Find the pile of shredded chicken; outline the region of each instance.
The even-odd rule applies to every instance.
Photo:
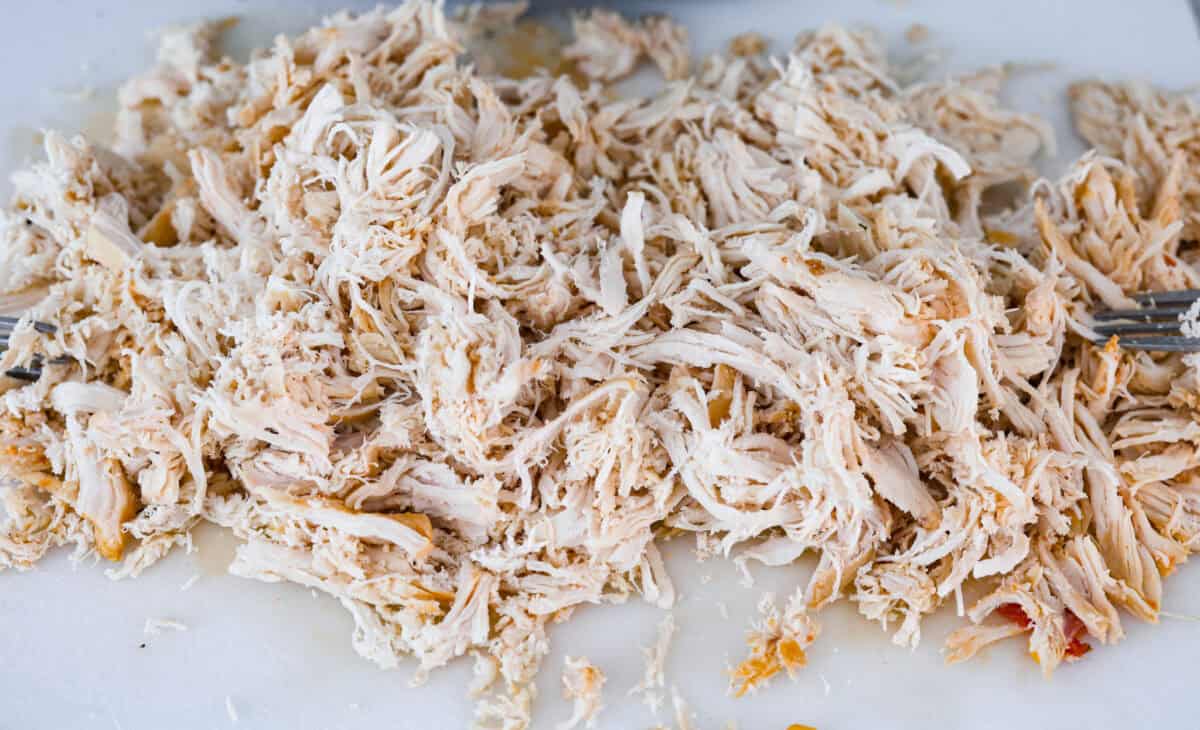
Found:
[[[1200,544],[1200,402],[1195,358],[1123,351],[1117,341],[1095,344],[1089,311],[1128,304],[1130,292],[1200,286],[1194,241],[1200,233],[1200,112],[1191,102],[1143,87],[1084,82],[1071,90],[1080,131],[1096,146],[1055,183],[1037,179],[1033,159],[1052,142],[1045,123],[999,105],[1002,71],[902,88],[873,35],[832,27],[801,35],[785,57],[767,59],[761,39],[740,36],[727,54],[691,61],[684,29],[661,16],[634,22],[601,10],[577,19],[563,69],[517,78],[478,71],[463,45],[520,8],[476,8],[450,21],[436,4],[415,0],[395,9],[341,16],[238,64],[215,53],[221,23],[166,34],[157,67],[123,86],[112,144],[46,134],[46,160],[17,175],[0,245],[0,312],[23,318],[0,360],[0,371],[43,358],[46,373],[34,383],[2,378],[0,413],[7,520],[0,533],[0,566],[26,570],[57,545],[116,561],[113,577],[138,575],[208,520],[242,539],[232,572],[266,581],[291,581],[335,595],[354,616],[356,649],[385,668],[412,654],[424,673],[468,652],[477,657],[480,725],[522,728],[529,720],[535,670],[548,651],[547,624],[581,605],[640,597],[665,608],[675,599],[657,539],[693,532],[703,554],[777,566],[817,555],[812,578],[779,608],[767,602],[733,682],[738,693],[803,665],[821,607],[845,598],[907,645],[918,642],[921,619],[949,601],[966,619],[947,647],[957,661],[1002,638],[1023,635],[1046,673],[1088,647],[1122,638],[1122,612],[1155,622],[1164,578]],[[564,682],[580,720],[593,716],[603,675],[581,659]],[[660,91],[643,99],[612,86],[648,60],[661,71]],[[1026,190],[1006,205],[989,192]]]

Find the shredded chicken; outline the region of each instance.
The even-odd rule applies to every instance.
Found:
[[[165,631],[188,631],[187,625],[176,620],[163,618],[148,618],[145,623],[143,631],[145,635],[157,635],[161,634]]]
[[[676,725],[677,730],[696,730],[696,726],[692,722],[693,715],[688,705],[679,692],[677,687],[673,686],[671,693]]]
[[[668,81],[687,78],[690,64],[688,48],[689,38],[687,29],[665,16],[650,16],[637,23],[631,23],[614,11],[595,9],[586,15],[575,18],[574,24],[576,40],[564,49],[564,56],[576,63],[579,71],[588,78],[609,81],[619,80],[634,72],[642,55],[651,59]]]
[[[786,671],[790,677],[807,662],[804,648],[812,644],[818,634],[818,626],[804,610],[802,594],[797,593],[790,601],[782,615],[775,605],[773,596],[767,593],[758,606],[762,617],[753,627],[749,636],[750,656],[732,671],[733,692],[739,697],[765,683],[781,671]]]
[[[596,719],[603,706],[601,702],[601,692],[606,679],[603,673],[583,657],[578,658],[566,657],[563,679],[563,697],[573,702],[573,710],[570,718],[557,726],[558,730],[572,730],[579,727],[594,727]]]
[[[672,638],[676,630],[675,620],[673,614],[668,613],[658,625],[656,642],[649,647],[644,647],[645,663],[643,677],[630,691],[630,695],[640,693],[644,702],[653,713],[657,714],[663,702],[663,691],[666,685],[665,678],[665,665]]]
[[[1200,230],[1199,116],[1192,102],[1144,87],[1083,83],[1071,89],[1079,128],[1101,151],[1084,155],[1056,182],[1035,179],[1033,159],[1052,144],[1046,123],[1000,105],[1001,70],[904,88],[873,35],[831,26],[802,34],[784,58],[765,60],[763,40],[744,35],[728,53],[691,62],[684,29],[661,17],[632,22],[605,10],[578,17],[563,71],[505,78],[463,61],[464,44],[487,23],[514,23],[520,3],[447,21],[436,3],[414,0],[396,8],[340,15],[241,64],[214,54],[221,22],[168,33],[155,68],[122,86],[115,140],[45,136],[45,159],[15,176],[16,197],[0,221],[0,311],[23,317],[0,357],[0,371],[44,357],[46,373],[35,383],[0,378],[4,524],[0,530],[0,567],[26,570],[59,545],[119,562],[112,577],[137,576],[207,520],[242,539],[231,572],[265,581],[291,581],[336,597],[355,619],[354,648],[384,668],[415,656],[420,677],[467,653],[476,657],[479,727],[526,728],[551,623],[579,605],[642,598],[665,609],[676,599],[656,538],[690,532],[705,553],[779,566],[815,554],[817,568],[781,610],[767,602],[732,682],[739,694],[803,666],[822,606],[847,598],[907,646],[919,641],[922,618],[974,587],[980,595],[947,645],[951,661],[1018,634],[1045,671],[1124,635],[1123,619],[1157,620],[1165,577],[1200,544],[1200,360],[1092,345],[1091,308],[1126,305],[1137,290],[1198,287],[1195,238]],[[567,687],[584,722],[598,705],[599,673],[582,661],[568,668]],[[648,59],[662,69],[662,89],[645,99],[622,96],[611,84]]]
[[[1073,84],[1068,91],[1076,127],[1081,135],[1101,153],[1121,159],[1130,166],[1135,174],[1132,179],[1142,205],[1146,205],[1170,173],[1176,155],[1182,155],[1189,170],[1200,164],[1200,129],[1197,124],[1200,113],[1200,106],[1190,95],[1159,90],[1144,83],[1106,83],[1095,79]],[[1178,182],[1185,240],[1194,241],[1200,236],[1200,175],[1184,174]]]

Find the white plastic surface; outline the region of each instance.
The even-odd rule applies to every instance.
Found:
[[[350,647],[351,619],[334,600],[291,585],[258,583],[224,575],[233,545],[212,529],[201,531],[196,555],[175,554],[137,581],[110,582],[99,565],[72,566],[58,554],[30,574],[0,573],[0,730],[91,728],[122,730],[461,728],[469,726],[469,660],[456,663],[417,690],[407,686],[413,666],[385,673],[357,656]],[[959,622],[950,611],[927,623],[921,647],[913,653],[890,645],[887,636],[843,605],[820,615],[823,630],[798,681],[777,681],[755,698],[735,700],[725,694],[725,668],[742,656],[744,629],[764,588],[784,595],[807,578],[808,565],[756,572],[757,585],[747,590],[728,563],[696,564],[684,538],[666,550],[681,593],[666,679],[688,703],[696,728],[784,729],[790,722],[835,729],[962,728],[966,729],[1198,727],[1200,706],[1194,670],[1200,650],[1200,623],[1172,617],[1153,628],[1126,616],[1127,640],[1116,647],[1101,647],[1046,682],[1015,640],[965,665],[944,668],[939,651],[943,639]],[[690,23],[695,50],[710,49],[734,33],[752,29],[771,36],[778,53],[798,30],[828,21],[867,22],[882,30],[899,55],[915,55],[901,37],[908,25],[921,22],[932,31],[927,48],[945,49],[945,69],[956,72],[1007,61],[1055,64],[1053,69],[1018,75],[1010,91],[1014,104],[1048,116],[1059,130],[1061,158],[1083,149],[1067,128],[1063,92],[1068,80],[1091,75],[1149,80],[1178,88],[1200,81],[1200,40],[1184,0],[1074,2],[832,1],[623,3],[634,12],[665,9]],[[104,101],[119,80],[148,64],[153,51],[148,31],[165,24],[219,15],[243,15],[236,44],[263,43],[274,30],[296,31],[342,2],[310,2],[285,5],[216,0],[106,3],[44,0],[27,6],[0,46],[0,168],[8,170],[34,153],[34,129],[47,126],[97,131],[105,126]],[[586,655],[609,676],[599,728],[645,728],[674,722],[666,709],[656,717],[627,692],[642,674],[642,646],[652,643],[661,612],[635,601],[626,605],[585,607],[552,632],[554,651],[541,676],[535,728],[551,728],[570,715],[559,695],[563,654]],[[1200,568],[1193,562],[1166,582],[1166,609],[1173,614],[1200,615]],[[172,618],[187,624],[188,631],[143,635],[146,618]],[[70,98],[87,86],[97,90],[89,102]]]

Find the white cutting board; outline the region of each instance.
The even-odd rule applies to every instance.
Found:
[[[215,728],[412,729],[463,728],[469,724],[469,661],[455,663],[418,690],[407,687],[412,665],[386,673],[358,657],[350,647],[351,619],[333,600],[295,586],[244,581],[224,574],[233,546],[208,529],[194,555],[175,554],[137,581],[111,582],[94,563],[73,567],[59,554],[30,574],[0,573],[0,730],[92,728],[123,730],[195,730]],[[1021,728],[1188,728],[1200,726],[1200,692],[1195,685],[1200,623],[1169,617],[1155,628],[1127,619],[1128,640],[1115,647],[1101,647],[1046,681],[1015,640],[963,665],[944,668],[938,649],[958,619],[944,614],[926,624],[924,643],[914,653],[891,646],[882,631],[843,606],[820,615],[824,629],[798,682],[777,681],[756,697],[734,700],[725,693],[725,669],[743,655],[743,634],[762,589],[785,594],[806,579],[810,565],[756,572],[757,587],[745,589],[728,563],[695,564],[690,541],[680,539],[666,551],[681,594],[666,678],[689,704],[696,728],[784,729],[789,723],[807,723],[823,730],[914,728],[1016,729]],[[883,31],[897,53],[914,54],[900,36],[912,22],[931,28],[930,46],[947,50],[945,68],[955,72],[1006,61],[1053,62],[1056,69],[1017,78],[1011,96],[1017,106],[1044,114],[1058,126],[1061,152],[1069,158],[1083,149],[1068,130],[1062,91],[1070,79],[1096,74],[1184,87],[1200,81],[1200,41],[1185,1],[993,2],[838,0],[787,3],[739,1],[620,5],[630,11],[667,10],[690,24],[694,50],[712,49],[733,33],[754,29],[772,37],[778,53],[798,30],[828,21],[871,23]],[[69,96],[90,85],[102,97],[121,79],[147,65],[153,56],[148,31],[168,23],[229,14],[245,15],[237,45],[262,44],[274,30],[296,31],[342,3],[324,0],[287,5],[215,0],[172,3],[44,0],[27,6],[0,46],[0,168],[7,170],[32,154],[35,128],[102,129],[106,116],[100,101],[73,101]],[[673,723],[666,710],[656,718],[628,692],[642,673],[641,646],[651,644],[661,612],[635,601],[623,606],[586,607],[551,632],[554,650],[541,675],[534,727],[551,728],[570,714],[559,696],[563,654],[586,655],[609,676],[599,728],[642,728]],[[1175,614],[1200,615],[1200,568],[1193,562],[1167,581],[1166,609]],[[187,632],[143,636],[143,625],[149,617],[178,619],[190,627]],[[227,696],[238,712],[236,725],[226,713]],[[186,593],[179,589],[195,574],[201,576]]]

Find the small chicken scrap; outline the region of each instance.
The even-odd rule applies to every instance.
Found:
[[[594,727],[596,718],[602,708],[601,699],[601,691],[606,679],[605,675],[584,657],[576,658],[566,657],[563,679],[563,697],[573,702],[572,717],[556,726],[558,730],[573,730],[580,727]]]
[[[1124,306],[1135,291],[1198,286],[1200,114],[1190,102],[1145,88],[1083,83],[1071,90],[1081,131],[1101,149],[1080,158],[1057,184],[1039,180],[1010,204],[987,206],[988,192],[1035,182],[1034,158],[1052,142],[1045,122],[999,105],[1002,71],[901,88],[873,35],[831,27],[801,34],[784,60],[766,60],[759,42],[692,64],[684,30],[663,17],[631,22],[603,10],[578,18],[567,74],[483,75],[461,56],[468,31],[431,2],[413,0],[393,9],[339,15],[240,64],[216,54],[220,23],[167,33],[156,68],[124,85],[112,144],[47,133],[45,160],[18,174],[0,245],[0,314],[21,314],[0,371],[43,355],[46,373],[36,383],[3,380],[0,404],[6,522],[0,532],[0,566],[27,570],[56,545],[118,561],[113,577],[137,576],[208,520],[243,540],[231,572],[266,581],[292,581],[335,596],[354,617],[356,650],[385,668],[414,655],[423,674],[469,652],[478,658],[481,727],[526,727],[549,624],[582,604],[621,601],[632,593],[665,608],[675,599],[656,539],[692,532],[707,550],[746,563],[789,564],[808,552],[820,558],[810,580],[751,632],[751,657],[732,673],[739,694],[803,665],[821,607],[847,598],[907,646],[919,641],[921,619],[977,584],[985,596],[964,610],[970,623],[948,640],[952,661],[1019,633],[1046,672],[1083,652],[1078,642],[1114,643],[1123,636],[1121,612],[1156,621],[1164,578],[1200,544],[1200,359],[1093,344],[1090,308]],[[622,96],[612,85],[649,57],[667,80],[648,98]],[[598,705],[599,680],[578,662],[566,679],[584,721]]]

